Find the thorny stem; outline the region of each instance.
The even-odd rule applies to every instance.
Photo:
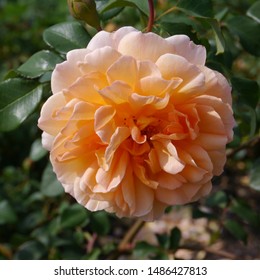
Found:
[[[148,0],[149,8],[149,19],[147,27],[147,31],[146,29],[147,32],[151,32],[153,27],[154,21],[154,16],[155,12],[154,9],[154,5],[153,0]]]

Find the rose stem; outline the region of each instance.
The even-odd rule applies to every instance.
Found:
[[[127,245],[132,242],[137,234],[145,224],[145,222],[141,220],[137,220],[130,228],[126,233],[119,245],[118,248],[119,252],[120,250],[124,250]]]
[[[148,0],[149,8],[149,19],[147,27],[147,32],[151,32],[153,27],[154,21],[154,5],[153,0]]]

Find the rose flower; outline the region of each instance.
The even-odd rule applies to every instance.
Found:
[[[53,73],[51,83],[53,95],[43,105],[38,125],[44,131],[42,137],[43,146],[50,151],[50,158],[54,171],[66,192],[70,193],[77,201],[91,211],[104,210],[114,213],[120,217],[137,217],[149,221],[159,218],[163,214],[166,207],[172,205],[181,205],[192,202],[209,193],[212,187],[211,180],[213,176],[221,174],[226,160],[225,146],[232,140],[234,121],[231,105],[231,89],[225,78],[219,73],[205,67],[206,53],[204,46],[196,45],[185,35],[176,35],[165,39],[153,33],[144,34],[131,27],[124,27],[113,33],[102,31],[95,35],[85,49],[78,49],[68,52],[66,61],[57,65]]]

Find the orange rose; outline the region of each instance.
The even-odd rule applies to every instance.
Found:
[[[52,95],[43,106],[38,126],[44,131],[42,138],[43,144],[50,152],[50,157],[55,173],[67,192],[74,196],[78,202],[91,211],[104,210],[115,213],[120,217],[139,217],[145,220],[154,220],[161,216],[167,206],[186,204],[208,194],[211,189],[211,180],[214,175],[220,175],[226,160],[225,145],[232,140],[234,122],[231,105],[231,89],[225,78],[219,73],[210,69],[205,66],[206,52],[203,46],[195,45],[186,35],[176,35],[165,39],[153,33],[144,34],[131,27],[124,27],[113,33],[101,31],[92,39],[86,49],[79,49],[68,52],[66,61],[56,66],[52,76]]]

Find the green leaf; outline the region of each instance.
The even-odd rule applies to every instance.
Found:
[[[158,248],[155,246],[148,243],[144,241],[140,241],[142,242],[138,242],[133,251],[133,256],[138,259],[146,259],[157,255],[158,251]]]
[[[260,160],[256,160],[258,161],[254,162],[253,167],[251,170],[250,175],[250,184],[249,182],[250,187],[254,189],[255,190],[260,191]]]
[[[27,80],[19,78],[12,78],[14,79],[10,79],[3,81],[0,85],[0,110],[2,109],[22,96],[26,93],[32,91],[38,85],[35,81]]]
[[[238,127],[239,125],[239,130],[243,136],[244,135],[245,135],[250,138],[254,136],[256,131],[257,125],[257,118],[256,111],[250,106],[246,104],[237,104],[239,105],[234,104],[234,110],[236,115],[239,116]]]
[[[212,19],[206,18],[208,19],[205,19],[210,25],[213,31],[216,44],[216,48],[217,50],[216,55],[217,55],[224,52],[225,50],[225,41],[220,28],[218,21],[216,19]]]
[[[223,208],[226,207],[226,206],[228,202],[228,198],[225,192],[223,191],[219,191],[208,197],[206,201],[206,205],[207,205],[211,207],[219,207]]]
[[[27,83],[19,79],[11,79],[7,80],[0,84],[0,131],[9,131],[14,129],[20,125],[35,109],[38,105],[41,99],[43,93],[44,87],[41,85],[35,87],[35,83]]]
[[[58,180],[54,172],[53,171],[51,164],[48,164],[43,173],[43,175],[40,188],[41,189],[41,193],[48,197],[53,197],[58,196],[64,193],[64,190],[62,186]]]
[[[24,230],[32,229],[36,227],[44,221],[44,215],[41,209],[38,211],[37,211],[30,213],[21,221],[19,226]]]
[[[107,11],[101,14],[100,17],[102,21],[106,21],[110,19],[111,19],[119,14],[124,8],[125,7],[117,7],[119,8],[114,8]]]
[[[244,242],[245,244],[247,241],[247,234],[244,229],[240,224],[235,221],[231,220],[227,220],[229,221],[224,222],[224,226],[235,238]]]
[[[171,230],[170,235],[170,243],[169,248],[175,251],[176,250],[177,250],[180,244],[182,234],[181,233],[181,232],[178,227],[175,227]]]
[[[98,234],[103,235],[107,235],[109,232],[111,227],[110,224],[109,218],[107,213],[103,211],[100,211],[92,213],[91,218],[91,226],[92,230]]]
[[[256,56],[260,56],[260,27],[259,23],[248,17],[244,16],[236,16],[227,21],[228,26],[231,31],[232,32],[239,37],[241,45],[245,48],[245,50],[252,54]]]
[[[169,35],[184,34],[186,34],[190,39],[194,41],[197,40],[196,36],[192,31],[192,26],[185,23],[179,22],[161,22],[160,25],[162,29],[166,31]]]
[[[244,204],[239,201],[234,199],[229,210],[234,213],[241,218],[246,222],[247,222],[253,226],[257,227],[259,225],[260,219],[259,221],[259,216],[255,211],[255,210],[250,208],[249,206]]]
[[[47,153],[47,152],[43,147],[41,141],[41,139],[36,139],[32,144],[30,154],[30,159],[34,161],[37,161],[44,157]]]
[[[255,2],[250,8],[249,8],[247,12],[247,16],[251,17],[253,19],[257,22],[260,23],[260,1]]]
[[[42,259],[45,254],[46,254],[46,250],[44,246],[40,242],[36,241],[28,241],[20,246],[14,257],[14,259],[21,260],[37,260]]]
[[[4,200],[0,202],[0,225],[7,224],[11,224],[16,222],[17,221],[17,217],[15,212],[10,204],[7,200]]]
[[[98,259],[102,252],[100,248],[94,248],[90,253],[83,257],[84,260],[98,260]]]
[[[57,64],[62,62],[63,61],[60,56],[54,53],[47,50],[43,50],[38,52],[33,55],[22,65],[16,70],[22,75],[27,78],[36,78],[41,76],[45,73],[54,69],[56,65]]]
[[[141,11],[148,16],[149,16],[149,10],[148,3],[147,1],[133,0],[110,0],[104,7],[103,5],[103,9],[100,11],[101,15],[105,12],[111,9],[113,9],[117,7],[121,7],[130,6],[138,8]]]
[[[232,86],[239,94],[239,95],[245,103],[253,108],[254,108],[257,106],[259,99],[259,87],[257,82],[252,80],[247,79],[243,78],[233,77],[231,79]]]
[[[64,22],[66,23],[61,23],[53,26],[45,30],[43,34],[43,38],[47,45],[48,45],[53,48],[57,51],[62,54],[66,54],[69,51],[74,49],[85,48],[90,40],[92,38],[79,22]]]
[[[197,1],[191,0],[180,0],[177,5],[180,9],[181,8],[189,11],[194,14],[192,15],[208,17],[213,17],[213,12],[212,1],[210,0],[201,0]]]
[[[61,215],[60,226],[62,229],[69,228],[73,228],[81,225],[88,222],[89,220],[89,216],[87,211],[86,208],[85,208],[79,204],[73,204],[73,205],[63,211]]]
[[[196,1],[190,0],[180,0],[178,3],[177,8],[182,11],[186,14],[193,17],[203,24],[205,25],[209,25],[211,28],[213,32],[216,44],[217,53],[216,51],[217,55],[224,52],[225,48],[225,41],[223,36],[221,30],[219,23],[216,19],[212,18],[213,17],[212,6],[212,2],[209,0]]]
[[[166,249],[169,248],[169,240],[170,242],[168,234],[156,234],[156,237],[161,247]]]

